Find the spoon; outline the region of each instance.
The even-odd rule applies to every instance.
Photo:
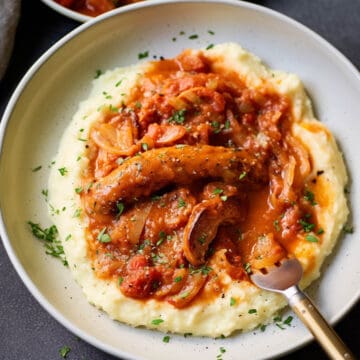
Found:
[[[272,268],[261,269],[261,271],[256,272],[251,275],[251,279],[254,284],[263,289],[280,293],[286,297],[290,306],[303,323],[304,323],[314,336],[331,359],[338,360],[350,360],[355,359],[355,357],[320,313],[311,301],[299,288],[298,284],[302,277],[303,271],[301,264],[296,258],[291,258],[275,264]]]

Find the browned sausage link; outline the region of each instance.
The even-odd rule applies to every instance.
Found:
[[[263,183],[267,180],[268,175],[263,163],[246,151],[216,146],[202,145],[200,146],[186,146],[182,147],[176,146],[151,150],[131,158],[96,183],[85,196],[86,210],[90,213],[110,213],[117,201],[131,202],[142,196],[147,196],[169,184],[188,184],[195,180],[207,177],[220,178],[227,183],[244,183],[248,184]]]
[[[243,220],[245,213],[245,209],[244,208],[237,199],[229,199],[226,201],[222,201],[218,196],[217,198],[203,201],[195,206],[184,230],[183,245],[184,254],[186,258],[192,265],[199,266],[205,263],[205,256],[210,244],[216,236],[220,224],[234,224]]]

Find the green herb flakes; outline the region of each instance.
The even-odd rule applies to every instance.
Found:
[[[148,151],[149,148],[147,143],[142,143],[141,146],[143,151]]]
[[[317,205],[317,202],[316,204],[314,193],[308,190],[305,190],[304,195],[304,199],[307,201],[313,206]]]
[[[242,266],[244,266],[244,269],[247,274],[250,274],[252,272],[250,263],[246,263]]]
[[[157,318],[158,319],[153,319],[151,322],[152,325],[158,325],[164,322],[164,321],[163,319]]]
[[[247,173],[248,172],[244,171],[240,174],[239,179],[240,180],[244,179],[247,175]]]
[[[233,306],[237,303],[236,302],[235,298],[231,297],[230,300],[230,306]]]
[[[275,220],[274,220],[273,224],[276,231],[280,231],[280,229],[279,220],[277,219]]]
[[[164,336],[162,341],[165,343],[169,343],[170,339],[170,336],[166,335],[167,336]]]
[[[303,219],[300,219],[299,222],[305,232],[310,232],[314,229],[315,225],[315,224],[309,222]],[[309,218],[309,216],[306,217]]]
[[[61,167],[63,168],[59,168],[58,170],[61,176],[65,176],[68,172],[68,171],[66,167]]]
[[[95,79],[99,78],[102,74],[103,73],[102,70],[98,69],[95,71],[95,76],[94,77]]]
[[[257,314],[257,309],[249,309],[248,313],[251,314]]]
[[[291,326],[291,321],[292,323],[293,317],[292,316],[288,316],[284,321],[283,323],[289,326]]]
[[[343,231],[343,232],[351,234],[355,231],[354,230],[353,226],[346,224],[345,226],[344,224]]]
[[[186,203],[183,198],[179,198],[178,201],[178,208],[186,207]]]
[[[97,240],[102,243],[107,243],[111,242],[111,237],[106,233],[107,229],[107,227],[103,227],[105,228],[102,228],[97,237]]]
[[[45,249],[45,253],[52,256],[60,259],[64,265],[64,267],[68,265],[63,248],[60,241],[58,237],[58,231],[55,225],[53,225],[48,228],[42,229],[40,225],[32,222],[28,220],[28,225],[30,226],[32,234],[37,238],[43,241]]]
[[[215,190],[214,188],[213,194],[216,195],[224,193],[223,192],[223,190],[218,188],[216,188]]]
[[[59,348],[59,353],[62,358],[66,358],[70,351],[71,351],[70,347],[69,347],[65,345],[66,346],[63,346],[60,350]]]
[[[188,38],[188,39],[193,40],[198,38],[199,36],[196,34],[192,34],[194,35],[190,35]]]
[[[178,276],[174,278],[174,282],[176,283],[180,282],[183,278],[182,276]]]
[[[138,59],[140,60],[148,57],[149,55],[149,51],[145,51],[143,52],[138,54]]]
[[[319,239],[315,236],[311,234],[307,234],[305,237],[305,239],[309,242],[318,242]]]
[[[173,115],[167,120],[170,122],[174,122],[178,124],[183,124],[185,120],[186,109],[180,109],[182,110],[175,111]]]
[[[125,208],[125,206],[122,202],[118,202],[116,205],[118,211],[117,216],[120,216],[123,212]]]
[[[79,188],[75,188],[75,192],[78,194],[80,194],[83,190],[83,188],[81,187],[77,187]]]
[[[32,172],[36,172],[40,170],[41,170],[42,166],[40,165],[32,169]]]

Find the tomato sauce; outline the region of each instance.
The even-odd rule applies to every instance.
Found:
[[[309,156],[304,146],[292,136],[290,129],[292,120],[291,107],[288,99],[273,92],[268,88],[254,90],[246,87],[241,78],[231,70],[215,68],[204,56],[185,51],[176,58],[155,62],[129,95],[130,99],[126,104],[116,104],[116,111],[109,111],[103,120],[93,125],[88,144],[89,165],[83,180],[82,200],[89,223],[87,230],[88,253],[97,277],[115,280],[124,296],[144,300],[155,298],[181,308],[193,302],[210,301],[212,297],[220,295],[226,288],[222,274],[226,274],[236,281],[247,281],[252,270],[270,266],[289,255],[296,243],[308,236],[322,240],[313,208],[315,202],[311,185],[304,182],[311,169]]]

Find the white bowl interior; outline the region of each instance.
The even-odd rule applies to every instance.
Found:
[[[90,24],[85,24],[63,39],[37,62],[22,81],[10,102],[2,122],[3,142],[0,163],[0,202],[3,220],[2,238],[14,265],[27,286],[49,312],[79,336],[112,354],[134,359],[197,359],[217,358],[220,346],[227,348],[226,359],[237,359],[243,356],[252,359],[276,356],[306,342],[310,337],[304,327],[295,320],[292,328],[284,332],[272,325],[264,332],[238,334],[228,339],[219,340],[172,335],[169,345],[162,342],[163,334],[143,329],[135,329],[115,322],[87,303],[78,285],[72,280],[69,270],[58,261],[45,255],[42,245],[32,236],[26,223],[29,220],[49,226],[46,204],[40,190],[47,188],[47,179],[52,159],[56,152],[61,135],[77,108],[79,101],[86,98],[97,68],[103,70],[135,63],[140,52],[149,51],[149,58],[162,56],[171,57],[188,47],[204,47],[212,43],[235,41],[256,54],[272,67],[298,73],[313,99],[318,117],[332,130],[345,154],[353,181],[351,189],[352,217],[358,219],[360,167],[355,166],[359,147],[356,134],[360,134],[360,78],[355,69],[335,50],[316,35],[293,21],[271,11],[247,3],[226,1],[169,2],[155,1],[117,10]],[[341,239],[320,281],[312,290],[316,302],[327,319],[336,320],[359,298],[360,280],[360,263],[357,258],[360,251],[360,243],[353,234]],[[196,33],[199,37],[193,41],[187,37]],[[37,165],[43,165],[39,171],[31,172]],[[339,284],[344,284],[344,278],[347,284],[339,290]]]

